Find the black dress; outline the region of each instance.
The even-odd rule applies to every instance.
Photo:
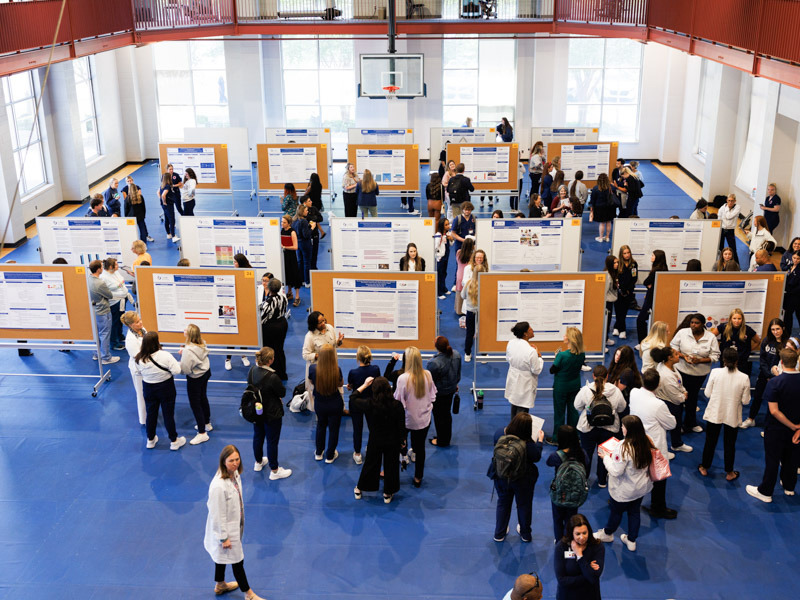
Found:
[[[297,260],[297,252],[293,250],[286,250],[287,246],[292,246],[292,237],[293,229],[281,229],[281,240],[283,248],[284,267],[285,275],[285,284],[291,288],[300,288],[304,284]]]

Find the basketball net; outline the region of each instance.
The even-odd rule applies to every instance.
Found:
[[[397,91],[399,90],[399,86],[384,86],[383,88],[386,93],[386,99],[391,101],[397,100]]]

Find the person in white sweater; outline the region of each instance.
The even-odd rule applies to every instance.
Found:
[[[591,470],[591,464],[597,447],[609,439],[616,436],[620,430],[620,421],[619,414],[623,412],[627,405],[622,393],[616,385],[607,382],[608,372],[607,368],[602,364],[594,367],[593,372],[594,381],[585,385],[578,393],[574,401],[574,408],[581,412],[577,426],[580,433],[581,445],[586,453],[589,462],[587,475]],[[608,476],[605,465],[601,459],[597,466],[597,478],[599,487],[603,488],[607,486]],[[607,419],[608,424],[601,424],[599,407],[604,403],[610,404],[611,417]]]
[[[103,260],[103,271],[100,276],[112,292],[113,298],[109,300],[109,305],[111,312],[111,333],[110,344],[113,349],[118,351],[126,349],[122,325],[120,318],[125,309],[126,298],[130,295],[121,272],[118,267],[117,259],[109,257]]]
[[[643,388],[636,388],[631,391],[630,398],[630,414],[639,417],[654,446],[668,459],[674,458],[674,454],[668,453],[666,432],[675,428],[676,421],[664,402],[654,394],[660,382],[660,377],[655,369],[650,368],[642,373]],[[667,479],[653,482],[653,488],[651,496],[651,507],[642,507],[653,518],[673,519],[677,517],[677,511],[666,506],[666,489]]]
[[[190,441],[190,445],[196,445],[209,440],[208,432],[213,429],[210,419],[210,408],[207,393],[207,387],[211,374],[207,348],[198,325],[189,324],[185,331],[185,345],[179,352],[181,356],[180,364],[182,372],[187,376],[187,393],[192,411],[196,421],[197,435]]]
[[[623,514],[628,513],[628,533],[619,537],[630,551],[635,551],[640,525],[640,510],[643,497],[652,490],[653,484],[649,474],[649,469],[652,458],[651,450],[654,446],[646,434],[641,420],[637,416],[629,415],[622,420],[622,431],[625,437],[623,441],[613,453],[601,448],[597,451],[609,473],[610,514],[604,528],[595,532],[594,537],[602,542],[613,542],[614,538],[613,534],[620,525]]]
[[[538,382],[538,377],[544,367],[544,362],[539,351],[530,341],[534,336],[534,332],[527,321],[515,323],[511,330],[514,335],[513,339],[508,342],[506,352],[506,359],[509,365],[505,389],[505,397],[511,405],[511,414],[512,418],[519,412],[528,412],[534,407]]]
[[[750,403],[750,378],[745,374],[738,370],[738,351],[730,346],[722,352],[723,367],[712,370],[705,391],[709,401],[703,417],[707,425],[702,461],[698,468],[701,475],[706,476],[712,464],[721,429],[724,430],[724,466],[727,481],[733,481],[739,477],[739,472],[734,470],[735,444],[742,419],[742,407]]]
[[[690,452],[694,449],[682,440],[682,426],[684,406],[688,393],[683,384],[681,373],[675,367],[680,360],[680,355],[677,350],[668,346],[663,348],[653,348],[650,352],[660,378],[658,387],[655,392],[657,397],[663,401],[676,421],[676,425],[671,431],[671,447],[673,451]]]
[[[730,194],[727,198],[726,204],[719,208],[718,212],[721,228],[720,244],[719,249],[721,251],[726,247],[730,247],[733,252],[733,257],[736,262],[740,264],[736,247],[736,237],[735,232],[738,225],[738,221],[740,214],[740,208],[736,203],[736,198],[735,194]]]
[[[157,332],[148,332],[143,336],[141,349],[135,358],[135,366],[143,381],[143,391],[147,412],[146,422],[147,442],[146,447],[150,449],[154,448],[158,441],[156,430],[159,407],[161,410],[165,426],[171,442],[169,450],[179,450],[186,442],[185,437],[177,435],[174,413],[176,394],[173,375],[181,373],[181,366],[171,354],[161,349]]]

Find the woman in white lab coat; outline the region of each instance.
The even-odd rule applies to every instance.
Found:
[[[516,324],[511,330],[515,337],[507,343],[506,359],[509,364],[505,390],[505,398],[510,402],[512,419],[518,412],[528,412],[534,405],[538,382],[538,377],[543,368],[544,362],[537,348],[528,342],[535,336],[533,330],[528,322],[523,321]]]
[[[143,383],[142,376],[136,368],[134,358],[141,350],[142,341],[143,337],[146,332],[139,314],[133,311],[127,311],[120,317],[121,323],[128,327],[128,331],[125,340],[125,346],[129,356],[129,367],[136,395],[138,412],[140,425],[146,425],[146,409],[143,392]]]
[[[228,445],[222,449],[219,460],[219,467],[209,487],[208,512],[204,541],[204,547],[215,563],[215,594],[220,595],[238,588],[243,591],[247,600],[263,600],[250,589],[244,569],[243,562],[244,558],[242,540],[244,521],[242,480],[240,476],[242,469],[240,454],[236,446]],[[224,582],[225,570],[227,564],[231,564],[236,582]]]

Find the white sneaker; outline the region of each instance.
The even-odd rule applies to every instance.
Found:
[[[673,452],[669,452],[668,450],[667,455],[668,460],[673,460],[675,459],[675,455]]]
[[[158,437],[157,435],[152,439],[148,439],[146,444],[146,448],[149,449],[153,449],[156,445],[158,441]]]
[[[634,541],[630,541],[628,538],[627,534],[621,534],[620,538],[623,543],[627,546],[628,550],[632,552],[636,551],[636,542]]]
[[[754,426],[755,422],[753,418],[748,418],[742,422],[739,426],[739,428],[743,429],[747,429]]]
[[[205,432],[207,433],[213,431],[213,427],[210,422],[205,425]],[[197,430],[198,430],[198,428],[195,424],[194,429]]]
[[[750,495],[766,503],[772,503],[772,496],[766,496],[760,493],[757,486],[747,485],[746,488],[746,492]]]
[[[606,542],[609,543],[614,541],[614,535],[605,533],[604,529],[600,529],[594,533],[594,538],[602,542]]]
[[[192,445],[197,445],[209,441],[209,437],[207,433],[201,433],[203,434],[197,433],[194,437],[189,443]]]
[[[416,460],[416,453],[412,450],[414,449],[409,449],[408,454],[409,458],[411,462],[415,462]]]
[[[264,466],[268,465],[268,458],[264,456],[260,462],[255,462],[254,465],[254,471],[257,472],[261,472]]]
[[[623,331],[619,333],[619,339],[626,339],[627,336],[626,331]]]
[[[338,457],[338,450],[335,450],[333,458],[329,459],[325,459],[325,462],[326,464],[330,464],[334,462]]]
[[[173,243],[177,243],[181,238],[177,236],[174,236],[172,239]]]
[[[790,490],[784,489],[784,494],[787,496],[795,496],[795,492],[794,490]]]
[[[453,292],[457,291],[456,288],[455,284],[451,289],[451,292]]]
[[[464,357],[464,361],[468,363],[471,362],[471,355],[467,354]]]
[[[225,370],[229,371],[232,370],[232,366],[231,361],[230,359],[226,359],[225,362]]]
[[[599,242],[603,242],[604,240],[604,238],[602,237],[594,237],[595,241]]]
[[[589,366],[584,364],[584,365],[581,366],[581,371],[588,372],[592,371],[592,368]]]
[[[147,236],[146,239],[149,242],[154,242],[155,240],[151,236]]]
[[[120,361],[120,357],[118,356],[112,356],[111,358],[102,360],[102,364],[105,365],[112,364],[116,363]]]
[[[183,436],[179,436],[175,441],[170,444],[170,450],[175,451],[179,450],[180,448],[186,444],[186,438]]]
[[[619,332],[618,329],[614,328],[612,332],[612,336],[616,336],[615,337],[619,336]]]
[[[167,234],[167,239],[170,239],[171,240],[173,236],[171,234]]]
[[[452,291],[450,290],[449,289],[446,293],[446,295],[451,295]]]
[[[320,461],[323,460],[324,455],[322,454],[317,454],[315,453],[314,457],[316,461]]]
[[[286,469],[282,467],[278,467],[278,469],[270,473],[269,478],[271,480],[277,480],[290,477],[292,473],[292,469]]]
[[[248,358],[244,356],[241,357],[241,358],[243,366],[248,367],[249,367],[251,363],[250,362]]]
[[[362,454],[354,452],[352,456],[354,461],[356,465],[361,465],[363,462]]]
[[[446,295],[442,294],[444,295],[440,295],[439,294],[438,299],[445,299],[446,297]]]
[[[641,348],[640,344],[638,344],[634,346],[634,350],[638,352],[642,351],[641,350]]]
[[[692,428],[692,431],[696,433],[700,433],[703,432],[703,428],[699,425],[697,425]]]
[[[521,526],[518,524],[517,523],[516,530],[522,541],[522,542],[529,543],[533,540],[530,539],[526,539],[522,537],[521,530]]]
[[[680,446],[671,448],[673,452],[682,452],[689,453],[693,451],[692,447],[684,443]]]
[[[606,344],[608,346],[612,346],[616,343],[614,339],[609,337],[608,339],[607,337]]]

